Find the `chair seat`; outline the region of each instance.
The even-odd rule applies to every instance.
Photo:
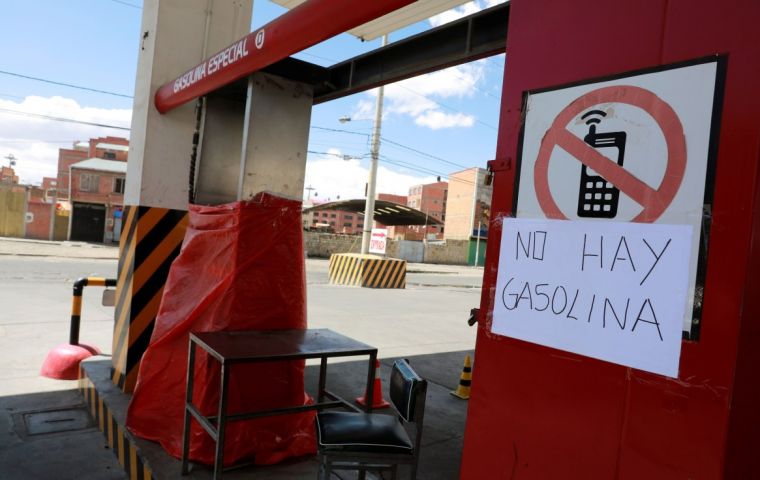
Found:
[[[320,450],[338,452],[388,453],[413,454],[413,445],[399,420],[395,417],[390,415],[341,412],[322,412],[317,415],[317,425],[318,439]]]

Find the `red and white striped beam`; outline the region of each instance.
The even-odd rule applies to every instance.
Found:
[[[251,33],[159,88],[155,96],[155,105],[159,112],[165,113],[185,103],[215,90],[318,43],[412,3],[417,0],[308,0],[259,29]]]

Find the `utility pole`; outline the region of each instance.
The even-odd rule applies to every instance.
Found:
[[[374,213],[376,190],[376,179],[379,156],[381,126],[384,91],[384,86],[379,86],[378,91],[371,148],[371,161],[366,199],[362,240],[361,254],[367,254],[369,250]],[[388,38],[386,33],[382,39],[382,47],[386,46]]]
[[[309,200],[311,197],[311,191],[316,190],[316,188],[309,185],[310,186],[303,188],[308,192],[307,194],[307,198],[305,199]]]
[[[11,153],[7,155],[4,158],[8,159],[9,163],[9,167],[14,167],[16,164],[16,157]]]

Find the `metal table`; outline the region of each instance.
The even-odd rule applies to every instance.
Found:
[[[188,463],[191,415],[216,442],[215,461],[213,478],[217,480],[222,477],[226,422],[252,419],[266,416],[286,414],[337,407],[345,407],[358,410],[354,405],[326,389],[327,358],[334,357],[369,355],[366,397],[372,400],[377,349],[327,329],[309,329],[305,330],[286,330],[215,332],[190,333],[184,423],[182,459],[182,475],[189,474]],[[287,406],[275,409],[227,415],[227,395],[230,370],[233,364],[309,359],[321,358],[317,401],[309,405]],[[220,363],[221,373],[218,416],[204,416],[192,403],[196,345],[202,348]],[[366,412],[371,412],[371,400],[366,405]]]

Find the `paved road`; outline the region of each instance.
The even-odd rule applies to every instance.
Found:
[[[87,480],[126,479],[112,453],[104,448],[104,438],[96,428],[29,437],[23,433],[25,415],[33,410],[69,407],[81,401],[74,390],[76,382],[45,379],[37,375],[47,351],[68,339],[72,282],[80,276],[115,277],[117,266],[115,248],[93,248],[77,245],[25,244],[0,240],[0,404],[0,478],[53,478]],[[459,463],[466,405],[447,394],[456,387],[465,351],[473,350],[476,331],[465,324],[469,309],[479,304],[481,269],[427,265],[410,265],[406,290],[378,290],[336,286],[327,282],[327,260],[307,259],[307,310],[310,327],[327,327],[377,347],[386,376],[392,357],[410,357],[419,372],[431,382],[426,420],[426,447],[423,453],[421,478],[455,478]],[[100,287],[90,287],[84,291],[81,340],[110,353],[113,327],[113,308],[100,306]],[[339,378],[348,395],[356,392],[363,382],[363,373],[349,364],[342,364],[351,375]]]
[[[326,260],[308,259],[307,264],[307,312],[310,326],[331,328],[370,344],[378,346],[381,357],[435,353],[473,349],[475,330],[465,325],[469,309],[479,304],[481,270],[464,267],[430,266],[410,266],[407,290],[377,290],[328,285]],[[80,276],[103,276],[113,278],[116,274],[117,264],[115,259],[66,258],[42,256],[5,255],[0,255],[0,359],[5,368],[0,371],[0,393],[9,394],[61,389],[61,382],[38,378],[39,367],[47,351],[68,339],[72,282]],[[98,346],[105,354],[111,351],[113,321],[113,308],[100,306],[100,288],[92,287],[85,290],[83,306],[81,341]]]

